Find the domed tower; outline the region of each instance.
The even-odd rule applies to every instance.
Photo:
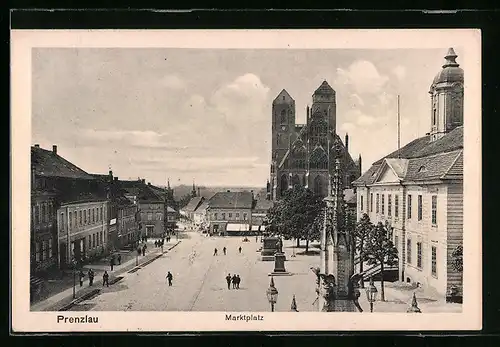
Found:
[[[463,125],[463,99],[464,91],[463,87],[464,79],[464,72],[456,61],[457,55],[453,48],[449,48],[442,69],[435,77],[430,88],[429,92],[431,96],[431,129],[430,133],[431,137],[431,141],[435,141],[455,128]]]

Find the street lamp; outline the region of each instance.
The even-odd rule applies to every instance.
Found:
[[[373,312],[373,304],[377,299],[378,290],[374,284],[373,279],[371,276],[370,279],[369,285],[366,289],[367,298],[370,304],[370,312]]]
[[[411,306],[407,309],[407,313],[421,313],[421,311],[418,305],[415,293],[414,291],[413,295],[412,302]]]
[[[294,312],[299,312],[297,306],[296,302],[295,295],[293,295],[291,306],[291,311]]]
[[[75,259],[73,257],[72,261],[73,273],[73,299],[77,298],[76,297],[76,267],[77,263]]]
[[[274,312],[274,305],[276,304],[278,296],[278,291],[275,287],[273,277],[271,277],[270,285],[266,292],[268,299],[268,300],[271,305],[271,311]]]

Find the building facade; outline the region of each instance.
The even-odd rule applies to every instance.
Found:
[[[391,226],[391,236],[398,250],[399,256],[399,280],[407,282],[416,283],[433,288],[444,297],[462,297],[463,277],[460,269],[454,268],[453,253],[463,242],[463,71],[456,62],[457,55],[451,47],[445,58],[445,64],[432,83],[430,90],[431,100],[431,130],[428,135],[417,139],[376,162],[354,184],[357,188],[357,202],[358,220],[365,212],[375,224],[380,221]]]
[[[345,145],[336,132],[336,93],[325,80],[312,95],[312,107],[307,106],[306,113],[306,124],[296,124],[296,116],[295,101],[286,90],[282,90],[273,102],[272,107],[272,159],[268,192],[271,200],[278,200],[284,191],[296,185],[301,185],[311,189],[316,193],[324,197],[328,196],[328,160],[339,159],[343,174],[342,181],[343,187],[349,187],[353,181],[361,175],[361,157],[358,162],[354,162],[349,153],[348,148],[349,137],[346,133]]]
[[[213,234],[236,235],[251,231],[253,199],[253,194],[250,192],[219,192],[209,199],[208,203],[207,212],[209,228],[209,233]]]
[[[193,219],[194,217],[194,222],[197,227],[202,228],[207,224],[207,215],[208,201],[204,200],[198,207],[194,212]]]

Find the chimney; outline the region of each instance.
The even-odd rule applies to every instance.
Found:
[[[57,145],[53,145],[53,150],[52,148],[53,154],[57,155]]]
[[[144,185],[145,183],[145,179],[142,179],[141,181]]]
[[[200,187],[197,188],[198,192],[198,197],[200,197],[201,196],[200,191]]]
[[[113,174],[112,170],[109,170],[109,176],[113,176]]]
[[[152,183],[148,182],[148,186],[151,186],[151,184]]]
[[[349,144],[349,137],[348,133],[346,133],[345,138],[345,144],[346,152],[350,151],[349,150],[348,146]]]
[[[118,177],[114,177],[114,181],[118,181]]]
[[[39,144],[35,144],[34,147],[36,148],[40,148],[40,145]]]

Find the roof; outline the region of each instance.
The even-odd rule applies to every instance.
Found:
[[[204,198],[202,197],[193,197],[184,208],[182,208],[183,211],[190,212],[194,212],[198,207],[204,200]]]
[[[31,147],[31,163],[34,168],[36,175],[47,177],[59,177],[77,179],[93,180],[94,177],[72,163],[51,151],[36,147]]]
[[[273,101],[273,104],[284,103],[293,103],[294,101],[294,100],[290,95],[284,88],[276,97]]]
[[[254,210],[263,210],[267,211],[268,210],[273,206],[273,202],[271,200],[265,199],[257,199],[255,202]]]
[[[453,83],[457,82],[462,83],[464,82],[464,71],[460,68],[458,63],[456,61],[457,56],[453,48],[449,48],[447,55],[445,57],[445,64],[441,67],[443,68],[435,77],[431,86],[431,91],[437,84],[444,83]]]
[[[200,213],[207,209],[208,206],[209,208],[208,200],[204,200],[198,207],[195,211],[195,212]]]
[[[326,80],[324,80],[320,86],[315,90],[314,94],[334,94],[335,92],[331,86],[330,86]]]
[[[253,197],[251,192],[217,192],[209,201],[209,208],[246,208],[251,209],[253,204]]]
[[[169,212],[174,213],[178,212],[176,211],[172,208],[169,206],[167,206],[167,214]]]

